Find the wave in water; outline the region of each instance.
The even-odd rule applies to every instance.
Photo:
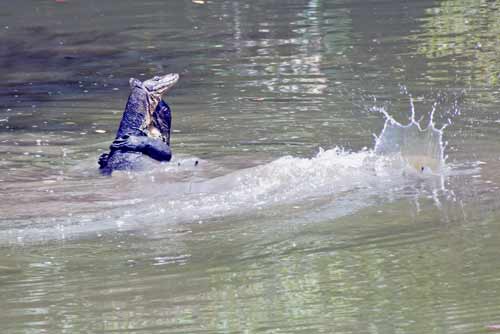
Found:
[[[179,158],[168,164],[154,164],[148,173],[118,173],[111,178],[92,177],[84,181],[85,185],[79,179],[61,181],[46,185],[46,189],[51,189],[51,195],[42,202],[38,201],[36,209],[32,214],[27,206],[23,213],[7,213],[1,225],[0,242],[7,243],[69,238],[110,230],[134,229],[157,225],[199,221],[236,215],[252,216],[267,210],[285,213],[300,206],[310,206],[325,213],[319,218],[330,219],[353,212],[372,203],[374,198],[407,196],[408,186],[418,193],[424,189],[433,195],[444,189],[445,160],[444,156],[443,129],[437,129],[431,120],[424,130],[415,119],[413,108],[409,125],[401,125],[381,109],[386,118],[384,127],[377,139],[373,149],[351,152],[338,148],[322,150],[312,158],[285,156],[269,163],[220,175],[221,167],[204,161],[195,166],[196,157]]]

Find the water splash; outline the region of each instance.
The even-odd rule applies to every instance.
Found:
[[[88,176],[83,183],[80,175],[42,185],[51,195],[50,199],[39,203],[35,198],[40,195],[23,190],[23,197],[33,197],[33,207],[26,203],[22,214],[0,204],[5,223],[0,231],[0,242],[21,242],[69,238],[107,230],[141,229],[185,222],[197,222],[228,217],[253,215],[269,212],[282,216],[290,213],[294,220],[300,219],[297,208],[308,207],[302,214],[307,221],[330,219],[353,213],[363,207],[374,205],[382,199],[409,198],[430,197],[439,206],[444,183],[445,162],[443,136],[443,128],[437,128],[433,121],[435,108],[431,111],[429,124],[424,128],[416,121],[414,105],[412,100],[409,124],[404,125],[398,122],[383,108],[372,108],[385,116],[385,125],[375,141],[374,148],[353,152],[337,148],[322,151],[310,158],[286,156],[259,166],[228,172],[221,172],[221,166],[193,157],[177,157],[169,164],[152,164],[151,170],[144,173],[118,174],[106,179],[95,176]],[[90,171],[95,169],[95,159],[91,158],[87,167]],[[12,191],[24,187],[17,185]],[[83,175],[79,169],[76,174]]]
[[[445,165],[445,144],[443,141],[443,132],[446,126],[437,129],[434,119],[437,103],[434,103],[429,116],[429,121],[426,127],[421,127],[421,121],[417,121],[415,115],[415,108],[413,100],[410,94],[410,116],[409,123],[404,125],[396,121],[384,108],[375,107],[371,109],[381,113],[385,116],[386,121],[380,135],[376,137],[374,149],[375,154],[384,156],[388,156],[405,164],[411,167],[416,171],[425,172],[430,172],[436,174],[443,174]]]

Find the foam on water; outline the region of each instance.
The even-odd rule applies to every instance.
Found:
[[[136,229],[150,226],[188,222],[198,222],[215,218],[244,215],[254,215],[263,210],[281,210],[285,213],[297,207],[316,201],[321,203],[320,219],[329,219],[350,213],[371,203],[370,198],[378,198],[403,196],[401,189],[413,184],[425,182],[431,184],[430,194],[443,189],[444,158],[443,129],[437,129],[433,123],[433,113],[428,126],[424,130],[416,120],[412,106],[410,124],[403,125],[394,120],[384,109],[378,109],[387,118],[373,149],[356,152],[350,152],[337,147],[329,150],[321,150],[312,158],[286,156],[259,166],[224,173],[220,166],[192,157],[180,157],[168,164],[154,164],[149,172],[131,174],[119,173],[110,178],[90,177],[91,185],[69,180],[47,185],[57,191],[52,195],[54,200],[38,203],[37,212],[46,212],[45,216],[30,217],[29,210],[20,219],[9,219],[12,223],[0,230],[0,241],[9,243],[73,237],[110,230]],[[66,194],[69,189],[73,192],[73,197]]]

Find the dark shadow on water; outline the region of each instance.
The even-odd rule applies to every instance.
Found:
[[[92,89],[92,93],[106,92],[114,88],[120,89],[128,87],[128,79],[132,76],[144,75],[148,76],[167,71],[174,67],[176,57],[184,56],[183,51],[168,50],[164,48],[153,50],[146,46],[138,48],[137,45],[143,44],[139,39],[129,35],[125,36],[120,33],[102,32],[97,30],[89,31],[60,33],[41,26],[34,26],[15,33],[14,37],[3,38],[0,44],[0,65],[4,70],[3,79],[0,83],[0,106],[8,107],[14,105],[13,97],[28,101],[49,101],[64,96],[81,94],[85,89]],[[197,50],[203,55],[208,50]],[[130,44],[136,45],[131,49]]]

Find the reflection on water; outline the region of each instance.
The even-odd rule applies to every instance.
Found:
[[[427,9],[426,16],[421,19],[424,23],[425,30],[420,37],[418,52],[426,55],[429,59],[444,58],[448,59],[447,66],[460,73],[457,79],[464,83],[475,82],[490,85],[497,85],[500,73],[497,64],[497,55],[499,50],[498,37],[500,30],[499,22],[500,16],[497,2],[483,1],[478,2],[464,0],[466,1],[443,1],[438,7]],[[432,69],[436,72],[440,69]]]
[[[5,333],[105,332],[136,333],[194,332],[477,333],[500,321],[498,251],[500,241],[498,187],[500,180],[498,114],[496,3],[459,1],[402,3],[395,1],[358,1],[288,0],[284,1],[106,2],[89,0],[5,3],[0,14],[0,205],[0,326]],[[96,172],[96,158],[111,142],[127,97],[129,76],[142,78],[165,72],[181,72],[181,81],[167,98],[174,110],[174,164],[152,166],[152,172],[104,178]],[[412,119],[426,125],[433,109],[436,129],[447,125],[445,133],[402,126],[411,114],[410,91],[415,105]],[[396,164],[389,158],[394,143],[414,169]],[[378,148],[386,157],[373,154],[373,134],[380,134]],[[384,117],[372,110],[382,110],[393,117],[384,127]],[[433,172],[418,172],[423,160]],[[436,178],[434,165],[444,166]],[[418,141],[430,144],[424,151]]]

